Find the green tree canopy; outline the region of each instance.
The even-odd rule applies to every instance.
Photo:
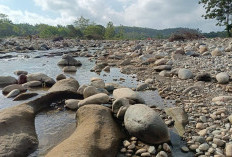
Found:
[[[90,19],[87,19],[82,16],[81,17],[74,21],[75,28],[76,26],[78,28],[82,31],[86,28],[91,25],[95,25],[94,22],[90,22]]]
[[[114,26],[112,22],[108,22],[107,26],[105,30],[105,38],[108,39],[112,39],[115,35],[115,30]]]
[[[200,0],[199,3],[199,4],[203,4],[203,6],[206,10],[206,14],[202,16],[206,19],[215,19],[219,22],[216,24],[220,26],[224,26],[227,28],[225,28],[229,37],[231,37],[232,21],[232,0]]]
[[[84,34],[86,38],[91,39],[103,39],[104,37],[105,30],[104,26],[100,25],[92,25],[88,26],[84,31]]]

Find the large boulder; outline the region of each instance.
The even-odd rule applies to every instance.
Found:
[[[63,57],[62,55],[62,59],[58,62],[58,65],[65,66],[81,66],[82,64],[82,63],[71,56],[69,55],[64,55]]]
[[[13,99],[13,101],[27,100],[28,99],[38,95],[38,93],[22,93],[20,94]]]
[[[186,69],[180,69],[178,72],[178,77],[183,80],[190,79],[193,77],[193,74],[190,70]]]
[[[55,84],[55,80],[54,79],[50,77],[45,74],[41,73],[32,73],[34,74],[29,74],[27,75],[27,79],[28,83],[30,81],[41,81],[41,82],[46,84],[46,86],[53,86],[51,85]]]
[[[17,89],[21,92],[25,92],[27,89],[21,85],[17,84],[12,84],[14,85],[10,85],[3,88],[2,91],[3,94],[7,94],[11,92],[12,90]]]
[[[77,112],[77,128],[73,134],[67,139],[62,142],[51,150],[45,157],[55,157],[53,156],[60,157],[68,156],[79,157],[114,157],[117,155],[120,144],[122,139],[125,138],[125,135],[120,127],[114,120],[112,115],[111,110],[106,107],[98,105],[88,105],[80,108]]]
[[[9,93],[8,93],[6,97],[9,98],[11,98],[17,96],[20,92],[20,90],[19,89],[15,89],[13,90]]]
[[[135,101],[137,103],[145,103],[143,99],[135,92],[131,89],[129,88],[118,88],[120,89],[115,89],[113,92],[113,96],[115,99],[122,98],[127,98],[127,99]]]
[[[0,76],[0,86],[4,86],[8,85],[15,84],[17,83],[17,79],[11,76]]]
[[[107,94],[103,93],[98,93],[100,94],[97,94],[90,96],[83,100],[82,100],[78,103],[78,107],[79,107],[90,104],[105,104],[109,102],[109,96]]]
[[[126,111],[124,118],[125,127],[130,134],[138,138],[146,143],[154,145],[154,144],[158,144],[169,141],[170,136],[169,133],[168,129],[166,125],[157,113],[149,107],[143,104],[136,104],[129,106],[129,107]]]
[[[219,84],[225,84],[229,82],[229,75],[227,73],[223,72],[220,73],[216,75],[216,80],[217,80]]]
[[[50,107],[50,103],[66,99],[80,99],[82,96],[70,91],[59,91],[55,92],[49,93],[25,104],[22,104],[1,110],[0,113],[0,142],[1,140],[0,147],[0,156],[18,157],[22,157],[27,156],[31,153],[37,148],[38,142],[34,123],[36,114],[45,109]]]
[[[49,89],[49,92],[60,91],[68,91],[77,92],[78,88],[79,88],[79,84],[78,81],[72,78],[67,78],[69,79],[64,79],[57,82]]]

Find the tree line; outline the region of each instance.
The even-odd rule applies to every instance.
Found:
[[[206,11],[205,15],[201,15],[206,19],[215,19],[219,22],[215,25],[224,26],[226,31],[218,32],[202,33],[199,29],[177,28],[173,28],[161,30],[152,29],[148,28],[135,27],[121,26],[114,26],[113,22],[108,22],[106,27],[105,27],[87,19],[82,16],[76,20],[75,20],[73,24],[64,26],[61,25],[53,26],[45,24],[38,24],[34,25],[28,24],[15,24],[10,20],[6,14],[0,13],[0,38],[4,37],[15,36],[29,36],[36,35],[42,38],[64,37],[69,38],[92,39],[136,39],[157,38],[161,39],[165,38],[169,38],[173,33],[183,32],[187,32],[203,34],[206,37],[232,37],[232,0],[198,0],[199,4],[202,4]]]

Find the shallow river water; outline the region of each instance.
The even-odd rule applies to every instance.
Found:
[[[67,110],[57,111],[59,110],[46,110],[36,115],[35,122],[36,132],[38,136],[39,144],[38,149],[29,157],[40,156],[44,156],[49,150],[62,141],[66,138],[70,136],[75,129],[76,125],[75,112]],[[43,56],[50,53],[57,52],[59,50],[52,50],[44,52],[34,52],[26,54],[14,53],[9,53],[15,57],[8,59],[0,59],[0,76],[12,76],[16,77],[13,72],[19,70],[24,70],[30,73],[42,72],[55,79],[58,74],[63,73],[61,68],[57,66],[57,62],[61,59],[61,56],[52,56],[54,57]],[[82,66],[78,68],[77,73],[66,73],[64,75],[73,77],[79,81],[80,85],[89,83],[92,77],[99,77],[103,79],[107,83],[117,83],[123,86],[132,88],[136,87],[139,82],[136,81],[136,77],[132,75],[125,75],[120,73],[120,69],[116,68],[111,68],[110,73],[102,72],[99,75],[93,72],[90,72],[90,69],[96,64],[87,59],[89,58],[75,57],[82,62]],[[153,106],[154,105],[163,108],[166,103],[162,100],[157,91],[146,91],[144,92],[140,92],[141,96],[145,99],[146,104]],[[25,101],[12,101],[12,99],[5,98],[0,91],[0,110],[7,108],[11,106],[20,104]],[[171,135],[175,142],[180,142],[182,146],[183,144],[177,135]],[[189,154],[182,154],[179,150],[175,150],[176,155],[187,156],[193,156]],[[47,89],[40,89],[35,91],[38,93],[45,93]],[[120,81],[119,82],[120,78],[124,78],[124,81]],[[41,59],[35,56],[42,56]],[[35,99],[35,97],[31,99]]]

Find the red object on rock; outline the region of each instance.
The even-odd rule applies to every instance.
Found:
[[[19,74],[18,80],[18,84],[23,84],[27,82],[27,76],[23,74],[21,74],[20,76]]]

